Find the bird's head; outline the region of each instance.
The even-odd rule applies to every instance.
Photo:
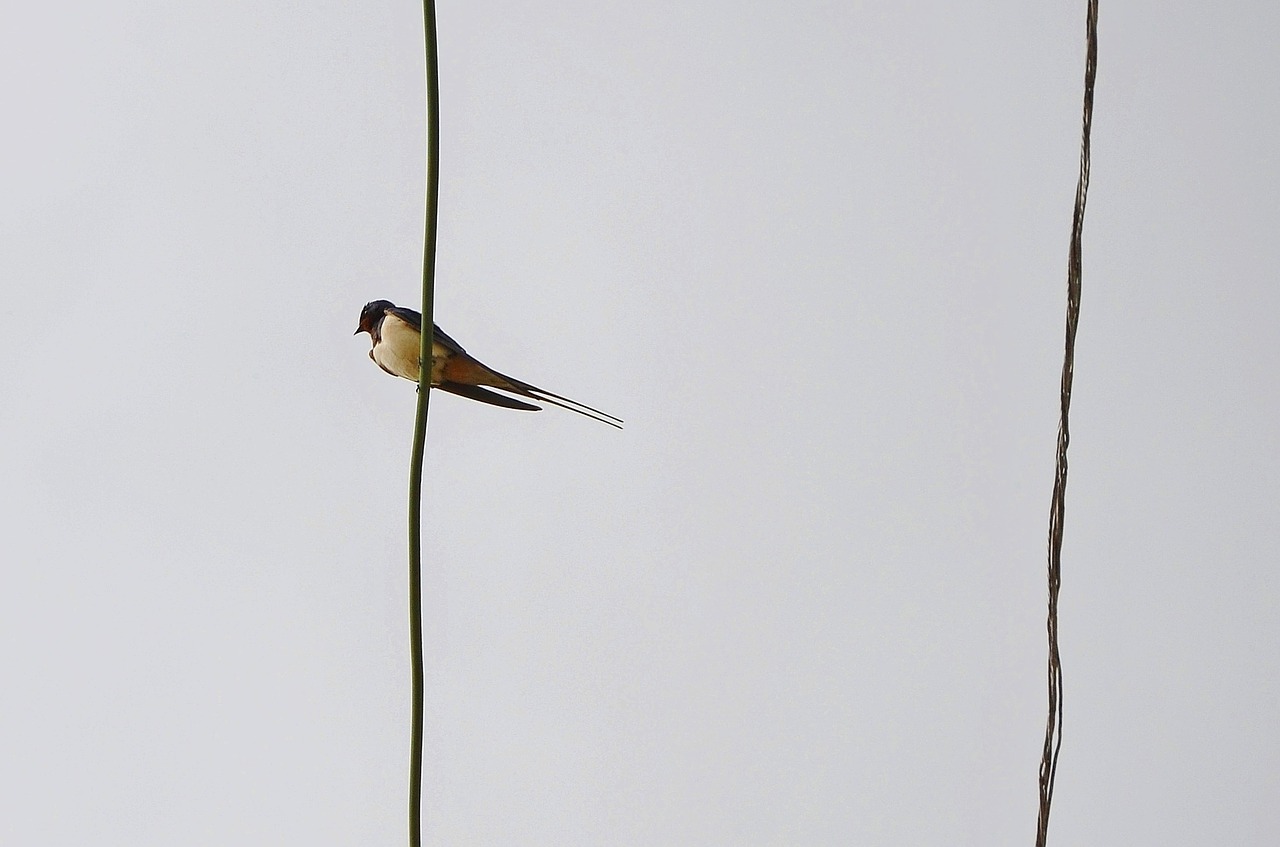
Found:
[[[355,333],[366,332],[373,334],[374,328],[383,317],[388,309],[394,308],[394,304],[386,300],[375,300],[366,304],[361,311],[358,327]]]

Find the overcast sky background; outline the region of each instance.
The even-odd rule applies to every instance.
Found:
[[[556,409],[526,415],[436,394],[426,463],[427,842],[434,845],[1029,845],[1045,712],[1044,563],[1083,72],[1085,3],[655,2],[441,2],[439,16],[443,130],[437,321],[483,362],[627,419],[623,433]],[[406,485],[415,391],[375,368],[354,328],[368,299],[419,306],[424,133],[420,9],[413,2],[125,1],[11,5],[0,47],[7,130],[0,137],[0,557],[0,843],[15,845],[402,844],[409,705],[405,570]],[[1280,844],[1278,425],[1280,202],[1280,5],[1104,1],[1061,602],[1067,729],[1050,838],[1055,845]]]

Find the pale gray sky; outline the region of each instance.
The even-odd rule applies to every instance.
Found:
[[[427,467],[427,826],[430,845],[987,845],[1032,843],[1044,711],[1044,555],[1083,67],[1084,3],[441,3],[443,117],[438,322],[492,366],[626,418],[624,433],[555,409],[523,415],[440,394],[433,399]],[[0,843],[18,845],[394,844],[403,842],[408,699],[404,545],[414,388],[377,370],[353,329],[368,299],[418,306],[423,160],[420,9],[412,3],[72,2],[10,8],[0,50],[8,127],[0,143],[0,281],[7,331],[0,339],[0,679]],[[1104,1],[1062,595],[1067,728],[1051,837],[1056,846],[1280,843],[1277,441],[1280,6]]]

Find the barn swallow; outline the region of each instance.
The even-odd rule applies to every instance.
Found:
[[[564,408],[621,429],[623,421],[617,417],[494,371],[471,356],[454,340],[433,323],[434,329],[431,359],[431,387],[496,406],[527,411],[540,411],[540,407],[487,390],[486,386]],[[389,374],[418,382],[422,318],[420,312],[396,306],[387,300],[376,300],[364,305],[355,334],[367,331],[373,340],[369,356],[379,367]]]

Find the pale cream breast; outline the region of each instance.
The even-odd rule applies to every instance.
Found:
[[[389,313],[383,319],[380,329],[380,343],[373,348],[372,354],[375,361],[386,370],[398,376],[415,381],[418,379],[418,361],[420,346],[420,337],[418,331],[401,319]]]
[[[421,341],[419,331],[395,315],[388,313],[383,319],[380,329],[380,343],[373,348],[372,353],[374,360],[385,369],[394,374],[416,382],[418,378],[418,363]],[[433,343],[432,384],[439,384],[442,369],[450,352],[438,343]]]

